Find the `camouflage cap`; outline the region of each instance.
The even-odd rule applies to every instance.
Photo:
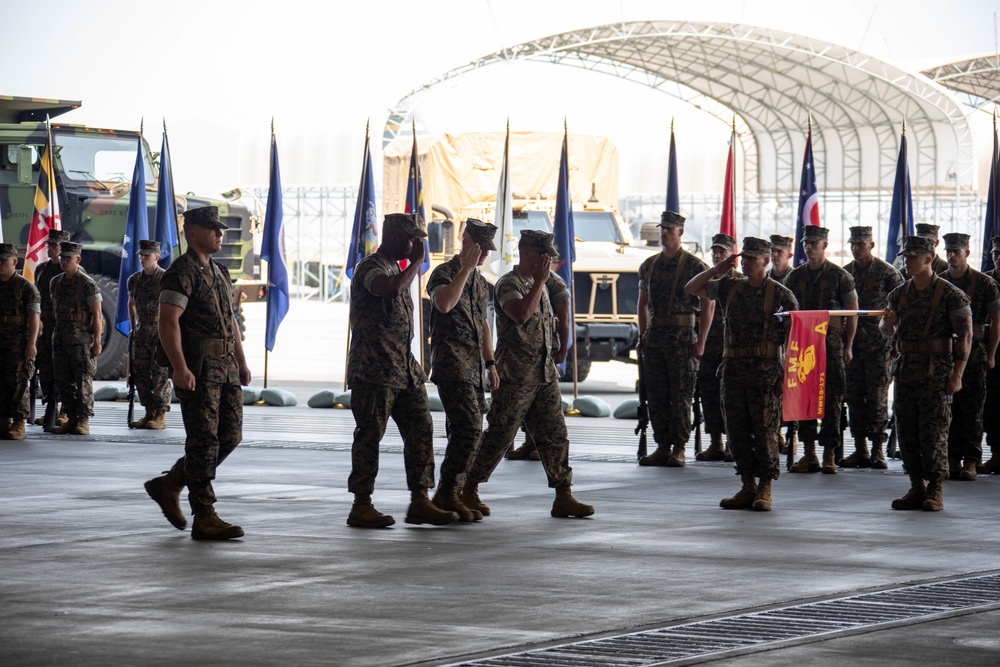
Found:
[[[921,237],[930,238],[937,240],[939,237],[939,227],[940,226],[928,223],[916,223],[916,235]]]
[[[927,237],[915,236],[905,236],[903,247],[896,256],[906,256],[933,255],[935,252],[935,240]]]
[[[540,253],[549,255],[552,257],[558,257],[558,253],[554,246],[554,234],[532,229],[526,229],[521,231],[520,236],[520,247],[534,250]]]
[[[777,234],[772,234],[770,237],[770,242],[773,248],[782,248],[790,251],[794,245],[794,238]]]
[[[158,241],[148,240],[141,240],[138,242],[139,248],[136,253],[142,255],[147,254],[160,254],[160,244]]]
[[[970,235],[962,233],[953,233],[955,232],[943,235],[946,250],[955,250],[968,249],[970,246]]]
[[[849,228],[850,230],[850,234],[849,243],[865,243],[872,240],[873,236],[871,226],[853,226]]]
[[[8,243],[0,243],[0,260],[4,260],[17,257],[17,251],[16,247],[12,244]]]
[[[736,243],[736,239],[729,235],[720,233],[712,236],[712,243],[710,247],[714,248],[719,247],[730,252],[734,250]]]
[[[742,255],[754,257],[769,257],[772,245],[769,241],[754,237],[744,237],[741,252]]]
[[[812,225],[803,225],[802,241],[824,241],[828,240],[829,232],[828,228]]]
[[[465,232],[469,234],[473,241],[481,246],[484,250],[497,250],[494,240],[495,236],[498,229],[496,225],[488,223],[472,218],[467,218],[466,223]]]
[[[420,223],[419,216],[409,213],[393,213],[385,216],[384,221],[384,229],[394,229],[402,231],[416,237],[423,238],[427,237],[427,232]]]
[[[55,229],[49,229],[48,233],[47,244],[59,244],[62,242],[70,240],[70,235],[68,231]]]
[[[183,213],[184,221],[184,225],[193,225],[216,230],[224,230],[230,228],[219,221],[219,211],[217,206],[205,206],[187,210]]]
[[[1000,236],[994,236],[992,239],[992,252],[1000,252]]]
[[[678,227],[683,228],[686,220],[685,217],[676,212],[670,211],[664,211],[661,215],[661,221],[658,226],[663,227]]]
[[[60,243],[60,250],[59,257],[80,257],[82,252],[82,244],[65,241]]]

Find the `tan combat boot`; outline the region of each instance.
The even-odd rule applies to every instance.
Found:
[[[836,453],[836,447],[824,447],[823,452],[822,474],[837,474],[837,464],[835,459]]]
[[[926,496],[921,508],[925,511],[941,511],[943,508],[943,486],[941,481],[932,481],[927,485]]]
[[[888,467],[883,448],[884,438],[879,438],[873,437],[872,440],[871,454],[870,458],[871,462],[871,467],[874,469],[887,469]]]
[[[227,540],[245,536],[241,526],[230,524],[220,519],[212,507],[204,510],[195,511],[192,532],[192,538],[198,540]]]
[[[467,481],[460,494],[460,498],[463,504],[470,509],[479,513],[483,516],[489,516],[491,511],[489,506],[482,502],[478,494],[478,485]]]
[[[571,494],[571,487],[567,485],[556,487],[556,497],[554,501],[550,512],[552,517],[560,518],[577,517],[585,517],[593,515],[595,511],[594,507],[577,501]]]
[[[89,416],[85,415],[80,415],[75,422],[75,426],[72,431],[72,434],[77,435],[90,435],[89,424]]]
[[[147,409],[144,416],[141,419],[135,420],[130,423],[130,427],[134,429],[144,429],[152,417],[153,416],[151,411]]]
[[[168,472],[161,476],[147,481],[144,485],[145,490],[152,500],[157,503],[167,520],[177,529],[182,530],[188,525],[186,518],[179,505],[179,495],[184,486],[183,481],[174,480]]]
[[[56,424],[63,425],[67,424],[70,420],[69,416],[64,409],[60,408],[60,410],[56,418]]]
[[[753,502],[752,509],[755,511],[771,511],[772,507],[771,485],[772,481],[771,478],[761,478],[757,488],[756,495]]]
[[[375,509],[371,501],[371,496],[366,494],[357,494],[347,520],[347,525],[352,527],[375,528],[382,528],[392,526],[395,522],[392,516],[383,514]]]
[[[458,516],[455,512],[442,510],[429,500],[427,489],[411,492],[411,501],[404,522],[412,524],[448,525],[458,520]]]
[[[820,462],[816,455],[816,446],[814,442],[804,442],[803,445],[805,453],[801,459],[790,467],[789,472],[794,473],[815,473],[821,470]]]
[[[10,440],[23,440],[25,436],[25,424],[24,419],[14,418],[10,426],[3,435],[4,438]]]
[[[758,489],[754,476],[751,474],[744,474],[741,476],[742,482],[742,487],[734,496],[722,499],[719,506],[725,509],[750,509],[753,505]]]
[[[872,461],[865,437],[857,437],[855,440],[855,451],[841,462],[841,466],[845,468],[864,468],[871,467]],[[875,442],[873,439],[873,447]]]
[[[51,432],[54,434],[75,434],[74,432],[77,426],[77,421],[75,418],[71,419],[67,417],[67,422],[61,423],[57,420],[57,425],[52,428]]]
[[[959,480],[962,469],[961,458],[953,458],[949,457],[948,464],[948,479],[953,480]]]
[[[533,438],[527,433],[525,433],[525,441],[521,446],[516,448],[512,445],[505,455],[508,460],[540,460]]]
[[[725,457],[725,449],[721,433],[710,433],[710,445],[706,450],[697,454],[696,461],[722,461]]]
[[[433,504],[442,510],[449,511],[456,513],[460,522],[473,522],[482,519],[482,514],[469,508],[463,503],[458,494],[458,488],[454,486],[446,487],[440,485],[432,500]]]
[[[667,466],[670,458],[670,454],[671,448],[658,445],[655,451],[651,454],[641,457],[637,463],[641,466]]]
[[[911,476],[911,487],[903,497],[893,500],[891,504],[892,509],[897,510],[915,510],[922,509],[926,496],[926,491],[924,483],[922,479]]]
[[[685,467],[686,463],[685,458],[685,445],[682,444],[678,445],[674,445],[666,464],[669,467]]]
[[[977,465],[975,461],[971,459],[966,459],[963,467],[959,474],[959,479],[965,481],[975,481],[977,474]]]
[[[161,409],[153,411],[150,417],[143,428],[154,430],[160,430],[164,429],[166,425],[165,416],[165,411]]]

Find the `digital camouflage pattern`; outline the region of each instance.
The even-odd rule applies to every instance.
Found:
[[[154,353],[159,340],[158,325],[159,299],[161,280],[165,272],[162,268],[157,267],[152,275],[146,275],[142,270],[129,277],[127,284],[129,296],[134,302],[138,320],[131,332],[132,351],[131,370],[134,381],[141,403],[148,411],[165,410],[169,407],[171,396],[168,370],[154,361]]]
[[[852,349],[852,363],[846,367],[846,400],[849,412],[849,427],[854,438],[868,438],[878,442],[885,442],[888,419],[888,389],[891,382],[890,362],[891,356],[891,341],[882,336],[878,329],[879,317],[859,317]],[[888,294],[903,282],[903,277],[894,267],[877,257],[873,257],[868,267],[862,267],[854,260],[843,268],[853,276],[858,296],[858,308],[864,310],[882,310],[886,308]]]
[[[40,390],[46,397],[49,387],[54,386],[54,377],[52,368],[53,358],[52,338],[55,327],[55,319],[50,292],[51,280],[62,272],[59,262],[50,260],[38,265],[35,277],[35,285],[40,295],[41,313],[41,323],[39,335],[36,344],[38,353],[36,361],[40,382]]]
[[[185,361],[196,379],[195,391],[176,389],[186,432],[185,455],[175,463],[169,474],[172,480],[183,480],[189,491],[189,503],[194,513],[210,510],[216,499],[212,485],[218,467],[236,448],[242,439],[243,400],[235,351],[235,326],[232,308],[232,289],[226,268],[214,259],[204,266],[195,253],[189,250],[167,268],[160,281],[160,303],[178,307],[183,310],[179,322]],[[207,341],[215,341],[226,350],[220,354],[200,353]]]
[[[729,444],[735,461],[738,475],[749,474],[762,479],[777,479],[781,470],[777,439],[781,424],[781,404],[779,388],[783,375],[783,355],[768,359],[763,353],[724,359],[721,366],[721,393]],[[713,280],[706,287],[706,295],[717,300],[717,318],[724,323],[724,339],[726,347],[734,351],[760,347],[768,343],[776,347],[783,347],[791,324],[790,318],[778,319],[772,314],[781,310],[790,311],[797,310],[798,305],[791,291],[776,281],[767,278],[759,287],[752,287],[745,278],[723,277],[717,281]],[[768,312],[764,310],[769,285],[774,285]]]
[[[483,352],[482,326],[486,322],[489,294],[488,285],[479,271],[474,269],[469,276],[457,304],[446,314],[435,307],[431,307],[431,380],[437,384],[438,392],[447,416],[446,424],[448,443],[441,469],[441,488],[464,486],[467,470],[479,447],[482,436],[483,413],[485,405],[485,371]],[[440,289],[450,284],[461,269],[460,258],[456,256],[433,271],[427,285],[427,291],[432,300]]]
[[[1000,287],[992,278],[969,267],[961,278],[953,278],[949,270],[940,275],[964,292],[969,297],[974,330],[973,339],[968,361],[962,377],[962,389],[952,396],[952,421],[949,429],[948,444],[949,458],[981,462],[983,451],[982,444],[984,429],[984,412],[987,390],[987,342],[982,328],[988,324],[993,313],[1000,311]]]
[[[34,372],[34,361],[25,358],[28,329],[28,318],[31,313],[40,313],[40,300],[38,290],[30,281],[15,273],[8,282],[0,280],[0,377],[4,378],[0,385],[0,420],[15,419],[26,420],[30,414],[29,395],[29,384]]]
[[[721,365],[724,345],[724,326],[720,302],[716,300],[716,310],[706,340],[704,352],[699,362],[697,385],[699,389],[706,432],[713,434],[726,433],[723,411],[719,369]],[[725,275],[731,278],[743,275],[734,269]]]
[[[528,293],[533,283],[531,278],[522,274],[516,265],[512,270],[500,278],[495,285],[494,294],[497,334],[496,351],[497,371],[502,381],[528,385],[541,385],[559,381],[559,372],[553,357],[553,345],[556,338],[554,315],[548,289],[542,289],[538,308],[523,325],[518,325],[504,312],[504,306],[514,300],[524,298]]]
[[[88,417],[93,415],[93,377],[96,370],[96,361],[92,354],[93,338],[89,306],[102,301],[101,293],[96,283],[83,270],[78,270],[71,279],[64,272],[54,277],[50,284],[50,294],[56,321],[52,340],[53,358],[53,372],[63,410],[70,416]]]
[[[843,309],[846,304],[858,301],[853,276],[842,268],[826,260],[818,270],[812,272],[806,263],[791,270],[783,282],[792,292],[799,304],[800,310],[826,310]],[[826,394],[822,424],[817,433],[817,420],[799,421],[799,434],[803,442],[817,442],[824,447],[837,447],[840,442],[840,428],[846,383],[846,375],[844,357],[844,334],[831,326],[826,337],[826,359],[827,363]]]
[[[371,290],[372,283],[381,276],[394,276],[400,273],[398,263],[392,261],[379,250],[358,262],[351,284],[351,340],[348,358],[347,379],[351,387],[357,381],[400,389],[423,386],[427,377],[410,350],[410,342],[414,334],[413,319],[413,303],[408,289],[392,299],[377,296]]]
[[[912,477],[939,482],[948,477],[947,441],[951,417],[951,399],[946,392],[946,385],[953,368],[951,354],[929,354],[903,351],[897,361],[894,372],[894,402],[898,439],[905,469]],[[927,288],[919,291],[910,279],[888,295],[888,308],[896,312],[898,317],[897,341],[904,343],[918,343],[926,338],[951,339],[954,323],[971,315],[970,300],[961,290],[935,276]],[[939,307],[933,311],[931,307],[934,292],[939,282],[945,282]],[[930,327],[925,337],[925,327],[929,320]],[[906,296],[901,308],[901,297],[905,292]]]
[[[686,292],[685,285],[695,276],[708,268],[704,262],[682,249],[671,259],[660,253],[643,261],[639,270],[639,290],[648,292],[649,317],[642,341],[642,360],[650,417],[655,442],[661,446],[683,445],[687,443],[692,429],[692,405],[699,363],[690,356],[699,336],[694,325],[673,325],[666,322],[667,317],[681,315],[698,315],[701,308],[700,300]],[[670,294],[678,264],[682,255],[686,256],[676,283],[673,302],[670,306]]]

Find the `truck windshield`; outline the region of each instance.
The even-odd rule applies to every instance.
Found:
[[[53,138],[58,148],[58,158],[66,177],[76,181],[97,181],[118,182],[131,181],[135,164],[136,148],[136,138],[92,135],[57,134]],[[148,186],[154,182],[147,147],[143,143],[145,180]]]
[[[603,242],[618,243],[622,241],[612,213],[607,211],[573,211],[575,235],[578,239],[591,242]]]
[[[519,238],[521,230],[530,229],[548,232],[552,233],[552,224],[549,216],[546,211],[529,210],[515,210],[513,213],[514,237]]]

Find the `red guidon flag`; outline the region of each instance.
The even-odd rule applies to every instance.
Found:
[[[829,321],[829,311],[792,311],[792,323],[787,346],[783,391],[783,421],[814,420],[823,418],[826,387],[826,351],[825,342]]]

